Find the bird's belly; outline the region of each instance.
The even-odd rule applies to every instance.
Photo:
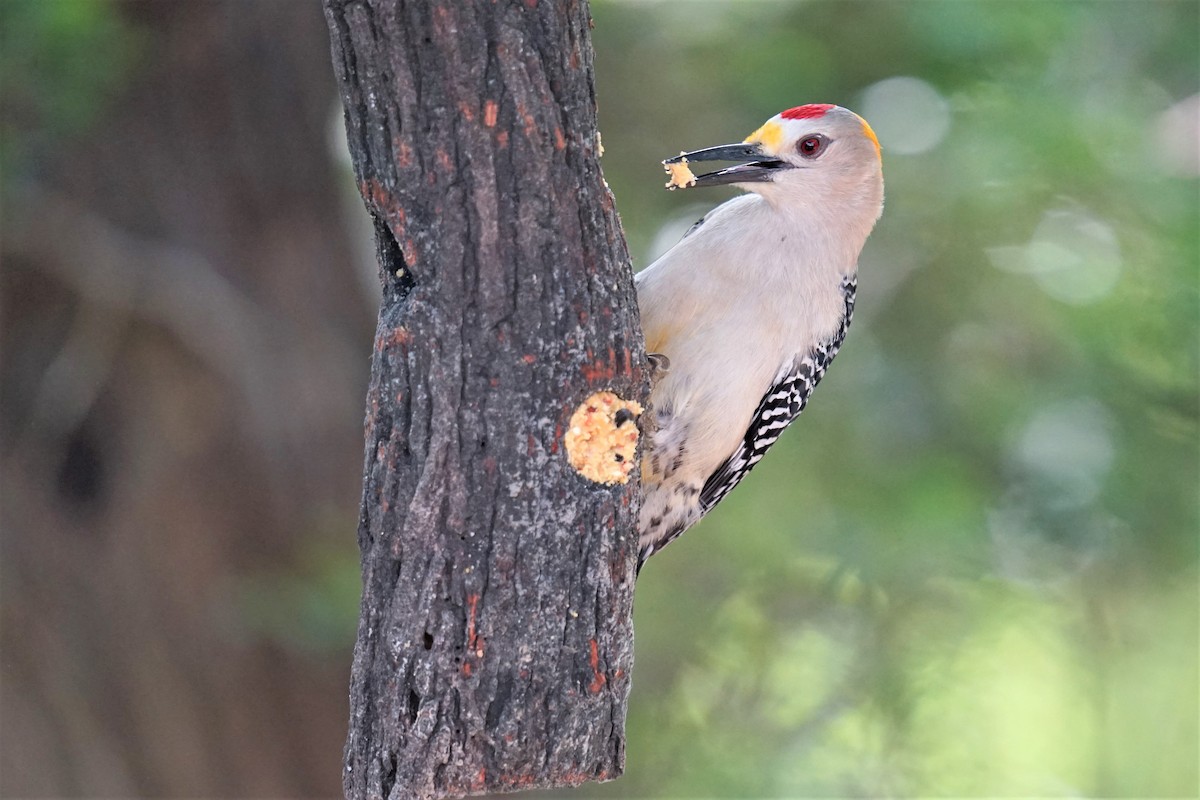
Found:
[[[664,349],[671,362],[670,370],[657,384],[651,394],[651,407],[657,427],[651,444],[663,454],[659,464],[681,462],[678,474],[664,475],[662,470],[651,469],[650,479],[666,477],[701,483],[736,449],[764,392],[785,360],[785,354],[756,352],[747,349],[746,342],[766,340],[738,325],[727,331],[711,330],[704,337],[682,335]]]

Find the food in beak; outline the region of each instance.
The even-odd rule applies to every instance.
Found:
[[[771,158],[762,149],[758,143],[742,143],[715,147],[689,152],[683,152],[678,156],[667,159],[662,162],[671,176],[671,181],[666,184],[669,189],[704,186],[772,181],[774,172],[792,167],[787,162]],[[732,161],[743,162],[722,170],[696,176],[691,172],[690,161]]]
[[[696,178],[688,165],[688,160],[685,153],[681,151],[680,160],[672,162],[669,160],[662,163],[670,178],[665,187],[672,190],[679,188],[685,188],[696,185]]]

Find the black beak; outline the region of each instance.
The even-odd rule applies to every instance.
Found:
[[[726,161],[743,162],[719,171],[696,175],[694,186],[702,186],[771,181],[775,173],[781,170],[791,168],[789,163],[767,156],[758,143],[741,143],[712,147],[682,154],[662,161],[664,165],[705,161]]]

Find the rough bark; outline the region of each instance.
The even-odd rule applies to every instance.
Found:
[[[644,353],[625,243],[600,169],[587,4],[582,2],[325,0],[355,174],[375,227],[383,291],[367,407],[364,487],[359,532],[364,588],[351,683],[351,717],[343,777],[347,798],[438,797],[521,788],[560,786],[616,777],[623,770],[625,704],[630,684],[637,481],[609,487],[583,479],[566,462],[562,440],[572,413],[593,392],[606,388],[627,399],[645,399]]]

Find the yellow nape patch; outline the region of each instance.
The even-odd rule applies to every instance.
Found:
[[[744,140],[745,143],[759,143],[768,154],[777,154],[783,137],[783,131],[781,125],[774,121],[768,121]]]
[[[859,117],[863,130],[864,135],[872,141],[877,152],[877,156],[881,157],[881,146],[875,133],[866,120]]]

